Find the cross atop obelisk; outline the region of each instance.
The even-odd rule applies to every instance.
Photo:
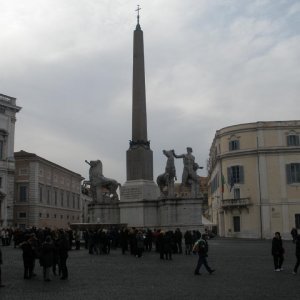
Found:
[[[139,20],[140,18],[139,12],[141,9],[139,5],[137,5],[137,9],[134,11],[137,11],[137,28],[141,29],[140,28]]]

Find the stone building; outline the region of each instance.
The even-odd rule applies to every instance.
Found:
[[[209,215],[212,223],[217,224],[219,236],[230,237],[257,238],[271,238],[277,230],[286,238],[290,238],[290,232],[292,227],[300,228],[300,145],[299,141],[300,131],[300,120],[294,121],[281,121],[259,122],[235,125],[223,128],[217,131],[210,149],[208,168],[209,176]]]
[[[81,186],[82,176],[54,163],[47,160],[33,153],[23,151],[15,152],[16,175],[15,173],[15,191],[14,214],[14,225],[21,228],[34,226],[39,227],[62,228],[67,228],[70,223],[77,223],[82,221]]]
[[[14,139],[15,131],[16,113],[20,111],[20,107],[16,106],[16,98],[0,94],[0,227],[12,226],[13,222],[13,210],[14,188],[14,175],[15,171],[14,152]]]

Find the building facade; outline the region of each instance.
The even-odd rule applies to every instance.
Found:
[[[290,238],[290,232],[293,227],[300,228],[300,145],[299,141],[300,133],[300,120],[295,121],[277,121],[242,124],[226,127],[216,132],[210,151],[208,164],[209,184],[209,193],[208,200],[209,208],[208,212],[211,222],[217,225],[219,235],[226,237],[259,238],[271,238],[277,230],[286,238]]]
[[[7,227],[13,225],[13,211],[14,189],[14,176],[15,172],[14,151],[14,139],[15,131],[16,113],[20,111],[20,107],[16,106],[16,98],[0,94],[0,227]]]
[[[15,191],[14,214],[14,226],[23,228],[35,226],[37,227],[64,228],[68,228],[70,223],[78,223],[82,221],[81,186],[82,176],[34,154],[23,151],[15,152],[16,175],[15,173]]]

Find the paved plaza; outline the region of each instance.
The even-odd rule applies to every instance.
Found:
[[[62,281],[52,275],[52,282],[43,282],[42,277],[42,269],[37,263],[35,272],[39,275],[31,280],[23,280],[22,251],[11,247],[2,247],[4,264],[2,268],[3,283],[7,286],[0,289],[0,300],[27,299],[56,299],[163,299],[278,299],[300,299],[300,273],[296,276],[292,275],[292,271],[295,261],[295,245],[290,241],[284,241],[284,246],[286,250],[286,258],[283,265],[284,271],[274,273],[271,252],[271,241],[214,239],[209,241],[209,264],[218,271],[211,276],[203,269],[199,270],[203,275],[196,277],[193,273],[197,260],[197,256],[173,255],[173,261],[161,261],[157,252],[147,253],[139,259],[129,255],[122,255],[120,250],[112,250],[111,255],[89,255],[86,249],[70,251],[68,260],[69,274],[69,280]]]

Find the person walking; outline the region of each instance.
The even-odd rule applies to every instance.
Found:
[[[295,252],[297,260],[295,265],[294,267],[293,274],[296,275],[297,273],[298,268],[300,264],[300,235],[297,235],[295,243],[296,243],[296,254]]]
[[[1,267],[1,266],[3,262],[2,257],[2,252],[0,247],[0,288],[6,286],[2,284]]]
[[[201,239],[201,232],[200,234],[200,239],[196,241],[196,242],[193,248],[193,252],[198,254],[198,262],[196,268],[194,272],[195,275],[201,275],[201,273],[199,272],[202,265],[204,265],[209,274],[211,274],[216,271],[209,266],[207,261],[208,253],[208,244],[206,240],[206,236],[204,234]]]
[[[280,232],[275,232],[275,236],[273,237],[272,244],[272,252],[274,264],[274,271],[278,272],[283,271],[282,265],[284,260],[284,250],[282,241],[281,237]]]

